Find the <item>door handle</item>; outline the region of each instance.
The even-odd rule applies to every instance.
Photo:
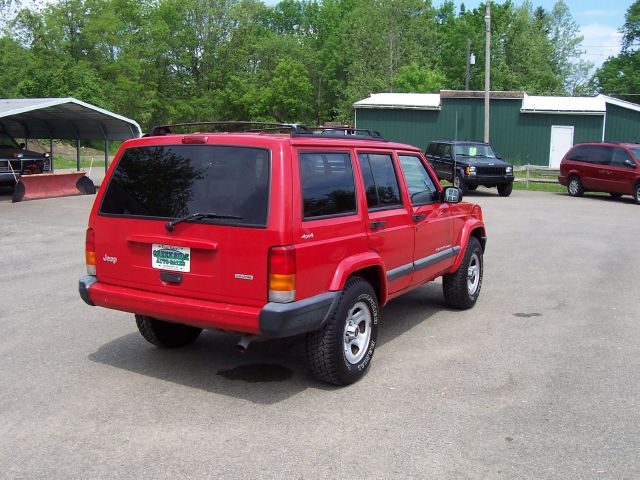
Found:
[[[381,228],[383,227],[388,223],[385,221],[374,221],[370,223],[370,227],[372,230],[376,230]]]
[[[418,213],[420,214],[413,214],[412,217],[413,221],[416,223],[426,218],[426,214]]]

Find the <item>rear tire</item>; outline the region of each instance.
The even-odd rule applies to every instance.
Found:
[[[640,204],[640,183],[639,183],[634,186],[633,194],[634,200],[636,204]]]
[[[306,359],[309,370],[318,380],[335,385],[348,385],[360,379],[368,370],[377,342],[379,309],[376,295],[371,285],[361,277],[352,277],[347,282],[333,313],[325,326],[318,330],[307,334],[306,339]]]
[[[581,197],[584,193],[584,189],[581,181],[579,177],[575,175],[570,177],[567,185],[567,189],[570,196],[577,197]]]
[[[446,303],[453,308],[462,310],[472,308],[475,304],[479,295],[482,286],[483,264],[483,253],[482,248],[478,239],[472,236],[470,238],[466,248],[463,260],[457,270],[453,273],[443,276],[443,291]]]
[[[513,183],[510,183],[506,184],[498,185],[497,188],[499,196],[504,197],[508,197],[512,193],[513,187]]]
[[[203,329],[186,325],[162,321],[151,317],[139,315],[135,315],[136,323],[141,334],[148,342],[158,347],[171,349],[183,347],[194,342],[203,330]]]

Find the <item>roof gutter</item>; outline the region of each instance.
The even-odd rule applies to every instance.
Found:
[[[429,106],[418,106],[396,105],[362,105],[354,104],[353,107],[357,109],[359,108],[366,109],[392,109],[415,110],[421,110],[440,111],[442,107],[438,106],[431,107]]]

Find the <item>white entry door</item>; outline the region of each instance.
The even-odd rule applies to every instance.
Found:
[[[552,126],[551,129],[550,155],[549,160],[549,168],[558,168],[563,157],[573,145],[574,126]]]

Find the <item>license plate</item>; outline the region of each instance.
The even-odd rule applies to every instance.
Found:
[[[185,272],[190,272],[190,248],[158,244],[152,244],[152,267],[158,269]]]

